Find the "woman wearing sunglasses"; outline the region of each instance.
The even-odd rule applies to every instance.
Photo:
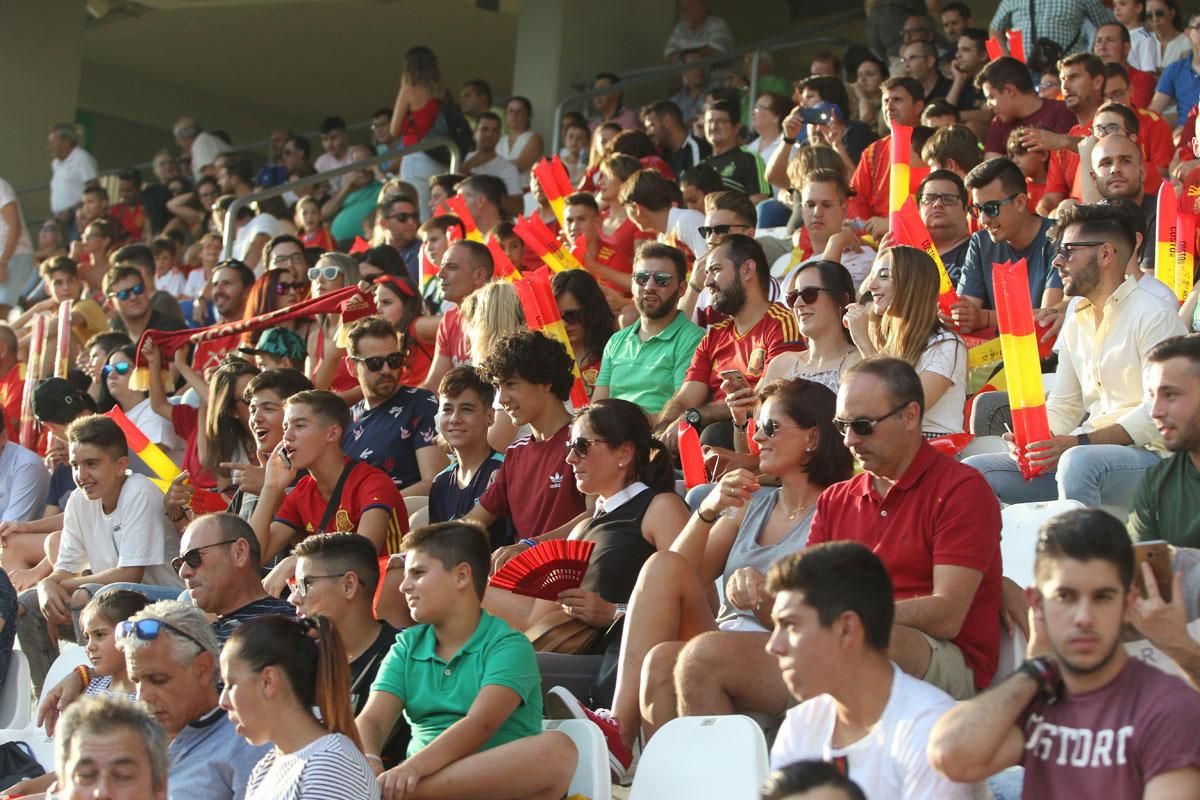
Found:
[[[621,649],[612,713],[592,721],[619,727],[620,740],[627,749],[644,729],[648,736],[677,714],[673,675],[678,655],[689,640],[702,634],[724,637],[745,662],[747,676],[774,676],[771,686],[757,686],[760,680],[748,681],[746,690],[767,695],[763,706],[777,705],[781,713],[789,698],[773,658],[764,649],[770,626],[770,599],[764,590],[765,574],[773,560],[804,548],[818,496],[825,487],[852,476],[853,459],[833,425],[836,397],[827,387],[802,379],[763,384],[758,396],[762,403],[755,438],[760,447],[761,471],[781,481],[778,487],[762,486],[753,472],[738,469],[726,475],[690,518],[668,552],[653,555],[643,567],[631,596]],[[715,580],[724,590],[723,601],[715,615],[708,599]]]
[[[338,314],[319,314],[307,333],[307,345],[314,386],[336,392],[350,405],[362,399],[362,392],[355,377],[346,365],[344,348],[339,348],[336,343],[336,333],[341,321]],[[325,253],[308,272],[312,297],[316,298],[359,282],[358,263],[352,257],[342,253]]]
[[[604,294],[595,278],[588,271],[575,269],[557,273],[552,280],[552,288],[580,374],[590,398],[598,374],[605,346],[616,328],[615,318]]]
[[[885,356],[898,358],[912,364],[920,377],[925,396],[924,434],[930,438],[963,431],[967,375],[967,355],[965,343],[958,335],[946,329],[939,320],[937,301],[939,282],[937,266],[925,252],[906,246],[895,246],[881,252],[866,283],[870,299],[862,304],[851,305],[846,311],[844,322],[863,358]]]
[[[1158,64],[1160,71],[1184,56],[1191,57],[1192,51],[1191,44],[1184,30],[1186,20],[1177,0],[1149,0],[1146,4],[1146,23],[1158,46]]]
[[[437,325],[440,317],[427,315],[424,303],[417,289],[407,275],[382,274],[376,280],[373,291],[378,313],[391,324],[397,332],[403,332],[401,349],[405,354],[404,365],[399,376],[400,384],[419,388],[426,379],[433,359]]]
[[[309,287],[307,280],[296,278],[293,270],[285,268],[273,268],[268,270],[253,283],[247,295],[245,317],[249,317],[262,315],[301,302],[307,298]],[[302,336],[306,336],[309,320],[287,320],[277,324],[277,327],[285,327],[296,332]],[[262,329],[243,333],[243,346],[254,347],[262,333]]]
[[[331,622],[320,615],[300,619],[270,614],[245,623],[233,633],[221,652],[220,663],[223,686],[220,703],[236,726],[237,733],[253,745],[274,744],[255,767],[246,786],[245,799],[349,797],[378,800],[380,792],[376,777],[362,751],[350,702],[349,660],[343,642]]]
[[[97,405],[102,409],[111,409],[114,405],[119,406],[132,423],[136,426],[176,464],[183,463],[186,448],[184,440],[176,434],[172,421],[156,412],[147,393],[130,389],[129,383],[135,360],[136,345],[128,344],[111,351],[101,371],[102,387]],[[153,474],[140,458],[131,457],[130,468],[135,472],[147,475]]]

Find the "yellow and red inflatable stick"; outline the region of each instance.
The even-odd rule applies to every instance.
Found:
[[[556,273],[570,269],[579,269],[583,267],[573,254],[536,213],[517,219],[514,224],[514,231],[522,240],[543,262],[550,270]]]
[[[35,314],[25,369],[23,393],[21,404],[19,442],[25,448],[36,451],[38,442],[37,421],[33,412],[33,400],[34,390],[40,378],[47,335],[47,318],[45,314]]]
[[[1042,469],[1029,464],[1025,449],[1031,443],[1048,440],[1050,436],[1038,348],[1038,332],[1034,325],[1026,262],[1021,259],[1014,263],[994,264],[992,278],[1003,359],[1014,426],[1014,437],[1018,453],[1018,464],[1024,479],[1029,480],[1041,473]]]
[[[493,257],[494,277],[510,281],[521,280],[522,274],[514,264],[503,249],[497,238],[493,236],[488,238],[486,246]]]
[[[690,489],[707,482],[707,476],[702,449],[698,432],[692,425],[681,419],[678,423],[677,434],[678,449],[686,487]]]
[[[566,199],[573,191],[567,170],[557,154],[551,159],[543,158],[531,168],[534,179],[538,182],[550,205],[561,228],[565,229],[565,209]]]
[[[446,199],[445,204],[451,214],[458,217],[463,224],[466,239],[482,243],[484,239],[483,233],[479,229],[477,224],[467,207],[465,199],[456,195]]]
[[[910,175],[911,145],[912,128],[893,121],[890,143],[889,200],[889,228],[894,229],[897,223],[897,219],[906,201],[911,196]]]
[[[939,287],[938,302],[939,310],[948,317],[953,306],[959,299],[940,256],[925,225],[920,218],[911,196],[905,199],[897,213],[893,215],[890,224],[893,244],[910,246],[923,251],[934,261],[939,273]]]
[[[538,331],[562,344],[570,358],[574,380],[570,396],[573,405],[577,411],[588,405],[589,399],[576,360],[551,288],[548,276],[540,271],[525,274],[513,281],[513,286],[516,291],[529,328]]]

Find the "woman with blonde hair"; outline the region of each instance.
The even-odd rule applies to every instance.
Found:
[[[461,308],[461,322],[464,334],[468,338],[473,363],[481,365],[490,355],[495,345],[503,336],[521,330],[525,327],[525,319],[516,293],[509,281],[493,280],[474,292],[465,299]],[[488,433],[488,442],[492,448],[500,452],[519,437],[528,433],[528,428],[516,428],[507,414],[497,413]]]
[[[899,358],[912,364],[920,377],[925,396],[924,434],[929,438],[963,431],[966,396],[967,360],[966,346],[961,338],[943,326],[938,317],[939,272],[932,259],[923,251],[907,246],[894,246],[881,251],[865,283],[868,299],[847,309],[844,322],[863,358],[882,356]]]
[[[350,405],[362,399],[362,391],[355,376],[351,374],[345,363],[345,349],[337,346],[336,335],[340,322],[340,316],[334,313],[319,315],[315,324],[309,327],[307,347],[314,386],[336,392]],[[316,298],[359,282],[358,262],[352,257],[343,253],[331,252],[322,255],[315,266],[308,271],[312,297]]]

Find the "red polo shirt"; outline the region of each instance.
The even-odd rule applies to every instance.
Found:
[[[930,595],[933,589],[933,570],[936,565],[964,566],[984,574],[955,643],[974,672],[976,688],[987,688],[998,666],[999,626],[1002,568],[1000,549],[1001,516],[995,494],[980,472],[936,451],[924,441],[908,469],[882,498],[874,488],[871,475],[865,472],[828,488],[820,495],[808,538],[809,545],[832,541],[856,541],[866,545],[882,559],[891,577],[897,601]]]

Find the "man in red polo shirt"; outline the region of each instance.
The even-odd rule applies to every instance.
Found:
[[[889,656],[906,672],[940,687],[959,700],[987,687],[997,668],[1001,596],[1000,515],[997,498],[987,483],[966,466],[936,451],[922,438],[923,392],[915,369],[898,359],[869,359],[850,368],[841,380],[835,421],[844,432],[845,442],[862,464],[864,471],[850,480],[830,486],[818,500],[807,544],[841,540],[859,541],[873,550],[885,562],[894,585],[897,603]]]
[[[706,259],[706,286],[711,296],[711,306],[727,317],[709,328],[698,348],[680,388],[660,413],[656,433],[673,443],[680,418],[698,428],[731,420],[724,399],[722,371],[740,371],[752,389],[757,384],[767,365],[778,353],[803,348],[798,325],[794,316],[783,304],[769,301],[770,276],[769,265],[762,247],[754,238],[740,234],[731,234],[712,249]],[[728,424],[716,427],[705,439],[711,443],[732,446],[732,431]]]
[[[851,179],[852,196],[849,201],[849,218],[864,221],[866,231],[878,241],[888,230],[888,223],[891,151],[889,134],[868,146],[864,151]],[[893,122],[912,127],[918,125],[925,102],[924,90],[920,82],[910,77],[892,77],[882,84],[885,119],[890,130]],[[912,182],[910,193],[914,191],[917,184]]]

